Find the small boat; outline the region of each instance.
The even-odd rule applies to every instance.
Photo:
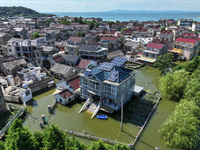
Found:
[[[107,119],[107,115],[97,115],[97,118],[100,119]]]

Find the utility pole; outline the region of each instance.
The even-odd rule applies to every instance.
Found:
[[[122,93],[121,100],[121,131],[123,131],[123,95]]]

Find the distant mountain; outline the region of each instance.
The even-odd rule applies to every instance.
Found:
[[[24,7],[20,6],[18,7],[12,6],[14,7],[0,7],[0,17],[12,17],[17,16],[30,17],[34,17],[49,16],[55,16],[52,14],[43,14],[29,8]]]

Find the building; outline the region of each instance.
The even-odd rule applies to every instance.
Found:
[[[138,60],[148,64],[151,65],[155,62],[156,62],[157,59],[159,55],[162,55],[168,52],[168,51],[167,47],[163,44],[154,43],[150,43],[146,46],[146,50],[143,50],[143,52],[142,57],[139,57]]]
[[[173,40],[173,32],[170,30],[164,30],[163,32],[162,30],[159,38],[163,40],[166,40],[168,42],[172,42]]]
[[[54,97],[57,102],[62,104],[65,105],[75,100],[78,96],[80,89],[80,77],[78,76],[76,77],[75,77],[67,81],[65,80],[60,80],[60,81],[56,83],[56,90],[53,95],[54,95]]]
[[[186,28],[191,27],[192,27],[193,19],[178,19],[177,24],[178,26],[183,27],[188,27]]]
[[[126,43],[124,45],[124,50],[128,51],[126,52],[130,54],[135,54],[139,52],[141,50],[139,49],[143,47],[141,43],[140,42],[126,41]]]
[[[79,50],[79,54],[81,58],[86,59],[90,59],[95,60],[102,61],[106,60],[107,56],[107,53],[108,49],[106,48],[101,47],[100,45],[94,44],[82,44],[82,45]]]
[[[62,56],[64,59],[65,63],[64,64],[71,66],[76,66],[78,62],[80,59],[78,55],[64,54]]]
[[[0,81],[0,113],[4,111],[5,109],[6,111],[6,106],[3,93],[2,89],[3,87],[2,88],[2,84]]]
[[[113,110],[108,112],[112,113],[115,110],[117,110],[121,108],[121,100],[123,99],[124,104],[129,101],[132,96],[134,90],[135,82],[135,75],[133,72],[133,70],[127,69],[121,66],[126,62],[125,58],[116,57],[111,63],[107,63],[105,62],[98,66],[90,70],[86,70],[84,74],[80,74],[81,97],[85,99],[92,99],[95,101],[101,102],[102,106],[106,106],[110,110]],[[106,108],[104,107],[104,111]]]
[[[192,23],[192,29],[193,33],[195,31],[200,31],[200,22],[195,22],[197,23]]]
[[[85,59],[81,59],[78,64],[77,67],[84,69],[90,68],[96,66],[97,66],[97,62],[96,62],[92,60]]]
[[[117,37],[109,36],[111,37],[105,36],[101,37],[100,36],[100,41],[98,42],[102,47],[107,48],[108,48],[108,51],[116,50],[120,47],[119,42]]]
[[[177,38],[174,43],[174,47],[171,52],[175,54],[176,55],[182,55],[188,60],[193,59],[193,57],[198,55],[199,52],[198,41],[197,39],[181,38]]]
[[[124,54],[121,50],[117,50],[115,51],[109,52],[107,55],[107,60],[110,61],[114,59],[116,57],[123,57],[124,55]]]
[[[65,46],[65,51],[69,54],[74,55],[78,55],[79,53],[79,49],[81,45],[85,42],[85,39],[82,37],[70,37],[67,41],[66,48]]]

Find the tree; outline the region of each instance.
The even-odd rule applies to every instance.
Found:
[[[83,143],[79,142],[75,137],[74,139],[74,135],[71,139],[66,135],[65,142],[65,148],[66,150],[70,149],[85,150],[86,148],[86,147]]]
[[[82,17],[80,17],[79,16],[78,21],[80,24],[84,24],[83,19],[82,21]]]
[[[161,72],[161,74],[167,74],[165,73],[169,72],[170,67],[172,67],[173,54],[169,53],[166,54],[158,56],[157,62],[154,64],[154,67],[158,67],[158,68]]]
[[[43,145],[43,136],[42,132],[36,131],[35,131],[32,136],[33,146],[35,150],[39,150],[42,149]]]
[[[62,18],[60,24],[66,25],[70,25],[72,23],[65,18]]]
[[[33,35],[34,40],[35,39],[40,37],[43,36],[38,33],[39,32],[34,32]]]
[[[200,134],[199,129],[200,119],[199,121],[200,112],[200,108],[199,108],[194,101],[181,100],[180,104],[175,108],[175,112],[166,120],[159,131],[159,135],[162,137],[165,142],[166,146],[171,148],[186,149],[188,150],[196,148],[197,144],[198,144],[198,140],[200,140],[199,136]]]
[[[123,28],[122,30],[121,28],[121,33],[122,33],[126,30],[128,30],[128,28]]]
[[[129,150],[130,148],[125,145],[121,144],[117,144],[113,146],[115,147],[112,149],[117,150]]]
[[[94,141],[89,145],[88,150],[106,150],[106,148],[105,143],[104,145],[102,140],[97,141],[99,142],[94,142]]]
[[[33,145],[32,144],[32,138],[31,140],[32,133],[28,129],[23,127],[23,124],[21,119],[15,119],[10,127],[8,131],[8,134],[6,135],[5,146],[6,150],[10,150],[17,149],[21,150],[34,149]]]
[[[76,16],[75,18],[73,18],[72,22],[79,22],[79,20]]]
[[[4,142],[0,141],[0,150],[4,150],[5,149]]]
[[[165,27],[161,27],[161,32],[164,31],[165,31]]]
[[[182,98],[184,93],[184,89],[186,85],[188,78],[189,73],[184,70],[179,70],[169,74],[171,73],[167,73],[166,76],[162,76],[159,81],[159,89],[163,99],[167,100],[171,100],[178,101]]]
[[[64,149],[65,145],[65,136],[64,132],[59,129],[58,126],[56,126],[52,124],[53,125],[51,125],[47,128],[44,129],[43,134],[43,148],[47,150],[52,150],[56,149],[60,150]]]

